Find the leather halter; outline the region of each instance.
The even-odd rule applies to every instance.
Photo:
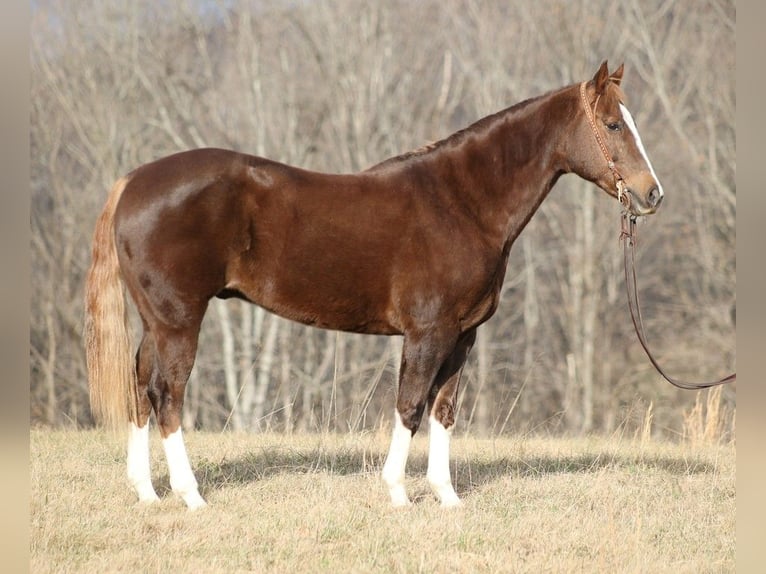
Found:
[[[613,174],[617,191],[617,198],[623,206],[620,240],[624,243],[624,266],[628,303],[632,321],[639,341],[653,366],[668,382],[679,388],[687,390],[698,390],[736,381],[736,372],[715,381],[700,383],[688,383],[669,376],[662,368],[651,352],[646,341],[641,313],[639,305],[634,250],[636,235],[635,226],[637,217],[629,212],[630,199],[624,179],[617,169],[598,129],[594,111],[598,103],[597,98],[593,111],[589,105],[586,94],[586,82],[580,83],[580,94],[585,113],[597,143],[607,163],[607,170]]]
[[[580,83],[580,95],[585,113],[597,143],[602,153],[607,165],[606,171],[611,171],[614,178],[618,201],[625,207],[626,211],[630,205],[630,197],[627,191],[627,186],[603,140],[595,119],[595,109],[598,103],[598,97],[593,110],[589,105],[586,94],[586,88],[587,82]],[[599,177],[604,173],[600,172]]]

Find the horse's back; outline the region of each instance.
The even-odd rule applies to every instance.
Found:
[[[220,149],[200,149],[175,154],[144,165],[131,172],[116,213],[115,228],[122,271],[134,299],[145,299],[147,311],[171,323],[184,319],[184,302],[202,310],[212,296],[240,296],[289,318],[306,323],[348,330],[394,332],[385,315],[391,270],[402,213],[363,175],[334,175],[308,171],[258,157]]]
[[[185,321],[187,315],[196,320],[212,296],[239,296],[290,319],[327,328],[381,334],[401,333],[413,322],[429,323],[445,312],[455,315],[454,320],[474,313],[456,302],[465,292],[470,300],[487,298],[474,282],[495,269],[481,256],[480,243],[470,222],[452,215],[453,209],[438,203],[428,189],[414,186],[409,172],[336,175],[308,171],[258,157],[223,150],[205,149],[175,154],[143,166],[131,173],[116,214],[118,252],[125,279],[140,308],[143,296],[147,312],[171,324]]]

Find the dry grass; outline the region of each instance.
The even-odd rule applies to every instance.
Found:
[[[728,427],[733,437],[735,426],[735,413],[721,404],[723,386],[718,386],[707,390],[697,392],[694,407],[684,413],[684,420],[683,439],[694,446],[703,445],[717,444],[728,434],[726,430]]]
[[[212,506],[190,513],[170,491],[159,441],[153,432],[154,478],[162,502],[150,507],[138,506],[126,483],[122,441],[101,431],[31,431],[31,571],[36,572],[426,572],[733,572],[735,561],[735,450],[733,444],[658,444],[644,436],[634,439],[454,439],[453,474],[465,506],[456,510],[441,510],[425,482],[426,433],[416,436],[408,469],[408,486],[416,504],[408,510],[391,510],[379,474],[388,443],[388,433],[296,436],[187,433],[187,443],[203,494]]]

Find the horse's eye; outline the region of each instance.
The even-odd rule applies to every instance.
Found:
[[[622,122],[620,121],[615,121],[617,122],[613,122],[607,123],[607,128],[611,131],[620,131],[622,128]]]

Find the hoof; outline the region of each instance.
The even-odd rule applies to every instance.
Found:
[[[198,510],[207,506],[207,504],[198,492],[195,491],[182,496],[183,499],[187,506],[190,511]]]
[[[459,508],[463,506],[463,503],[456,495],[454,499],[446,499],[442,500],[440,506],[443,508]]]

